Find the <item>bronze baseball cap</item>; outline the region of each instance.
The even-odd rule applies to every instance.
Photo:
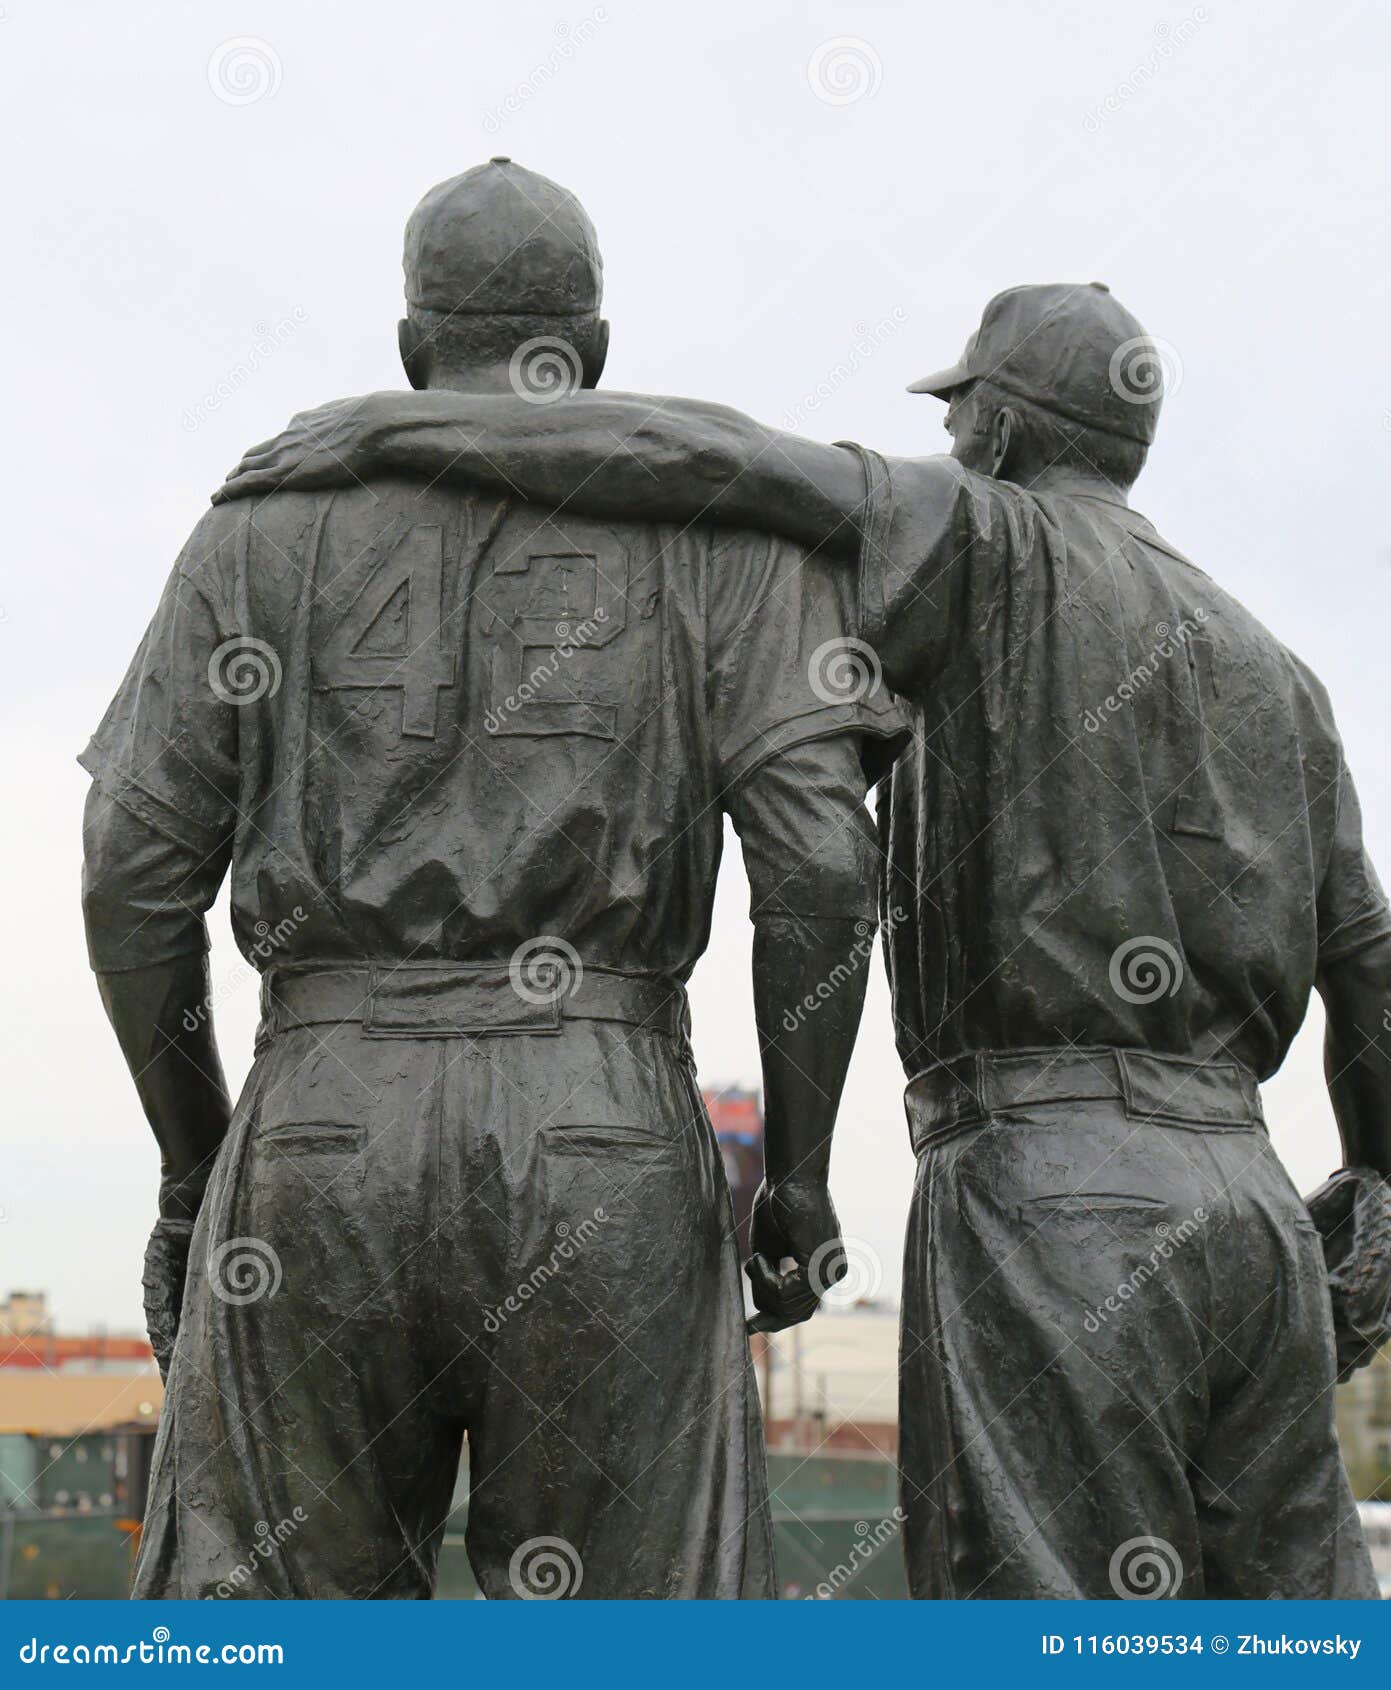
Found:
[[[405,291],[410,305],[450,313],[564,316],[598,312],[602,296],[602,264],[594,227],[577,198],[567,190],[505,157],[496,157],[430,189],[413,212],[406,228],[404,253]]]
[[[1113,297],[1105,283],[1024,285],[1000,293],[990,301],[958,364],[912,383],[907,391],[948,399],[962,385],[980,378],[1070,420],[1149,444],[1154,440],[1162,397],[1161,353],[1137,319]]]

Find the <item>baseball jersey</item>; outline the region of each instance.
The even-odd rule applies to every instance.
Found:
[[[862,630],[909,709],[915,741],[880,794],[881,847],[890,861],[882,901],[898,1042],[908,1072],[968,1051],[1079,1043],[1238,1059],[1262,1079],[1277,1069],[1304,1016],[1318,968],[1391,934],[1387,901],[1363,847],[1359,807],[1324,687],[1255,618],[1126,506],[1096,497],[1040,495],[968,471],[950,458],[890,461],[863,452],[871,489],[861,572]]]
[[[411,482],[380,480],[345,492],[287,493],[212,509],[186,545],[138,654],[82,761],[101,789],[142,825],[149,894],[141,922],[92,945],[96,967],[133,967],[190,947],[186,907],[204,908],[230,861],[233,926],[243,951],[260,965],[307,959],[498,960],[539,935],[561,937],[595,966],[686,977],[707,941],[725,809],[767,761],[816,745],[855,764],[853,808],[901,736],[901,715],[877,676],[848,675],[835,659],[850,633],[854,586],[786,541],[760,535],[594,521]]]

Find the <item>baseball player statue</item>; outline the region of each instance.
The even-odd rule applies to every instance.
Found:
[[[905,461],[783,434],[713,404],[584,394],[533,423],[516,400],[375,394],[306,418],[246,461],[226,497],[393,470],[521,494],[583,512],[642,511],[656,520],[754,521],[857,565],[863,633],[911,710],[915,739],[880,795],[885,905],[912,913],[885,932],[896,1030],[918,1172],[905,1258],[899,1434],[910,1588],[930,1597],[1373,1597],[1377,1589],[1333,1431],[1332,1386],[1386,1338],[1391,1297],[1391,912],[1363,846],[1358,803],[1324,687],[1256,619],[1128,505],[1158,424],[1160,349],[1101,283],[1014,288],[991,301],[960,362],[913,387],[946,400],[952,455]],[[1257,1088],[1283,1061],[1316,986],[1327,1010],[1327,1080],[1348,1166],[1304,1206],[1268,1142]]]
[[[486,492],[369,473],[334,491],[277,493],[214,508],[186,544],[141,647],[90,747],[84,895],[92,964],[162,1153],[160,1215],[145,1264],[149,1324],[168,1382],[134,1591],[141,1597],[429,1597],[465,1434],[471,1471],[467,1553],[487,1597],[767,1597],[774,1594],[765,1468],[728,1189],[694,1075],[684,985],[707,940],[726,815],[739,833],[752,890],[755,1008],[764,1051],[767,1175],[757,1206],[751,1275],[763,1327],[805,1319],[844,1264],[826,1181],[832,1124],[862,1005],[863,978],[844,964],[874,919],[875,844],[864,793],[904,740],[899,712],[853,639],[851,578],[766,532],[577,517]],[[557,390],[597,381],[607,346],[595,230],[571,193],[498,158],[427,194],[407,227],[401,352],[412,384],[434,393],[521,392],[538,419]],[[229,873],[234,934],[264,977],[256,1062],[237,1102],[227,1096],[211,1027],[204,915]],[[247,1554],[277,1521],[273,1553]]]

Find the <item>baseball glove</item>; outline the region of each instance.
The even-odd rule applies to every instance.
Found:
[[[177,1333],[183,1298],[193,1226],[191,1222],[161,1218],[152,1231],[145,1251],[143,1274],[144,1308],[150,1342],[163,1379],[167,1379]]]
[[[1391,1339],[1391,1182],[1367,1167],[1338,1169],[1305,1203],[1323,1241],[1333,1313],[1339,1383],[1346,1381],[1354,1371],[1373,1360],[1379,1347]]]

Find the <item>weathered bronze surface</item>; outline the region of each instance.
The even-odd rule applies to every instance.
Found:
[[[914,385],[947,400],[952,456],[903,461],[781,433],[703,401],[579,393],[539,412],[514,395],[377,394],[312,413],[248,456],[219,498],[235,501],[391,472],[519,496],[588,515],[760,525],[857,566],[861,636],[911,713],[914,741],[880,791],[881,909],[911,912],[883,925],[918,1178],[908,1242],[903,1311],[902,1474],[910,1584],[918,1596],[1375,1596],[1376,1587],[1333,1435],[1332,1383],[1388,1333],[1391,1142],[1391,912],[1363,847],[1358,806],[1325,689],[1265,628],[1128,506],[1159,416],[1161,351],[1100,283],[1015,289],[992,301],[959,363]],[[1305,1208],[1269,1146],[1256,1087],[1280,1066],[1316,986],[1327,1010],[1328,1083],[1351,1173]]]
[[[333,491],[287,491],[214,508],[185,546],[141,647],[90,747],[84,896],[93,965],[164,1157],[159,1216],[145,1265],[150,1329],[169,1382],[135,1587],[139,1597],[428,1597],[465,1433],[470,1453],[469,1559],[488,1597],[767,1597],[774,1594],[765,1468],[728,1191],[693,1073],[684,985],[707,940],[726,814],[739,832],[753,893],[755,1005],[764,1053],[767,1162],[749,1271],[764,1328],[806,1319],[844,1263],[826,1176],[835,1111],[861,1011],[864,972],[853,970],[811,1019],[794,1011],[843,965],[874,912],[874,841],[863,794],[904,740],[901,716],[878,677],[854,668],[852,578],[768,533],[577,516],[490,493],[368,473]],[[528,391],[532,402],[600,377],[607,338],[595,231],[573,195],[501,158],[432,190],[409,224],[401,352],[411,382],[432,394]],[[237,943],[264,977],[257,1060],[239,1100],[228,1098],[212,1037],[204,915],[228,874]]]

